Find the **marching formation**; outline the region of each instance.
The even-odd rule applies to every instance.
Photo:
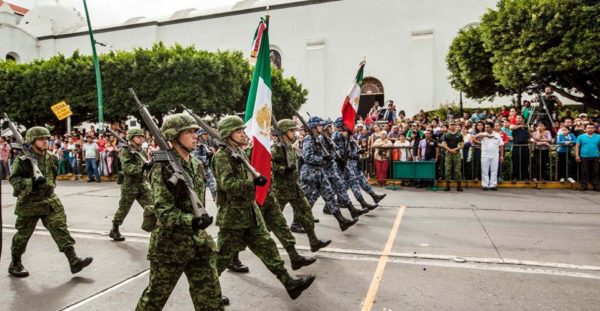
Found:
[[[141,227],[151,233],[147,258],[150,262],[149,283],[138,302],[137,310],[162,310],[181,275],[185,273],[190,285],[190,294],[196,310],[221,310],[230,302],[221,292],[219,276],[226,268],[236,272],[249,272],[249,268],[240,262],[238,253],[249,248],[280,281],[292,300],[298,297],[316,280],[314,275],[292,275],[287,269],[269,232],[273,232],[288,254],[293,271],[316,262],[316,257],[300,255],[295,247],[296,239],[292,232],[306,233],[312,253],[328,246],[332,241],[317,237],[312,207],[320,196],[325,202],[324,212],[337,220],[341,231],[345,231],[358,222],[360,216],[377,208],[377,203],[386,196],[375,193],[358,167],[357,145],[339,117],[335,122],[314,116],[306,122],[296,113],[301,126],[291,119],[272,120],[271,171],[270,182],[250,165],[252,142],[245,133],[245,122],[237,116],[227,116],[221,119],[216,132],[191,111],[166,116],[160,129],[132,91],[147,128],[159,144],[160,150],[149,159],[139,150],[145,138],[141,129],[131,129],[121,141],[122,174],[117,181],[121,188],[121,196],[109,235],[115,242],[125,241],[119,230],[134,201],[138,201],[144,210]],[[54,191],[57,168],[57,157],[47,152],[49,131],[42,127],[31,127],[20,141],[23,155],[13,164],[13,175],[9,178],[17,200],[16,232],[12,245],[12,259],[8,272],[15,277],[27,277],[29,273],[20,259],[39,219],[49,231],[60,251],[65,253],[72,273],[77,273],[92,262],[92,258],[78,258],[73,247],[75,243],[67,228],[65,210]],[[204,208],[206,187],[212,195],[218,208],[215,223],[219,230],[216,242],[205,229],[214,222]],[[269,186],[265,202],[260,206],[255,199],[256,187]],[[293,210],[293,225],[289,226],[282,212],[288,202]],[[299,155],[293,146],[301,128],[309,134],[301,141]],[[347,192],[351,190],[361,207],[354,207]],[[374,200],[373,204],[367,203],[360,190],[367,192]],[[207,146],[210,139],[217,145],[217,150]],[[15,125],[10,123],[16,137],[20,137]],[[342,214],[343,209],[348,209],[348,216]]]

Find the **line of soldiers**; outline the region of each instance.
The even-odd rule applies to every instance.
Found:
[[[164,162],[154,162],[141,151],[145,133],[138,129],[132,129],[127,134],[128,145],[120,153],[124,175],[121,181],[121,197],[109,236],[116,241],[125,241],[118,229],[136,199],[144,209],[142,229],[152,232],[147,257],[150,262],[149,283],[138,303],[137,310],[162,310],[182,273],[186,274],[195,310],[223,310],[230,300],[221,293],[219,275],[227,268],[237,272],[250,272],[239,260],[238,253],[248,247],[280,281],[292,299],[299,297],[314,281],[315,275],[292,276],[285,267],[269,231],[273,232],[288,253],[293,271],[312,264],[317,260],[314,256],[303,256],[298,253],[292,231],[306,233],[313,253],[329,245],[332,241],[317,238],[312,207],[320,195],[325,201],[325,211],[333,215],[343,232],[356,223],[359,216],[376,208],[378,202],[386,196],[375,193],[358,167],[358,148],[339,119],[334,123],[338,131],[333,132],[332,123],[317,117],[309,118],[308,127],[311,133],[302,142],[302,153],[299,158],[291,145],[296,138],[297,124],[287,118],[277,123],[282,138],[271,146],[272,170],[270,189],[264,204],[259,207],[255,200],[255,186],[265,186],[267,179],[263,176],[255,176],[239,161],[242,156],[247,161],[252,148],[248,148],[249,140],[244,133],[244,121],[236,116],[226,116],[218,123],[218,134],[227,146],[220,146],[216,151],[207,145],[208,133],[201,129],[192,116],[182,113],[166,116],[160,131],[175,152],[176,159],[193,182],[193,188],[203,205],[205,200],[205,188],[209,188],[218,208],[215,224],[220,228],[216,245],[199,217],[195,216],[190,198],[181,183],[173,185],[169,182],[172,172]],[[41,218],[62,252],[66,254],[73,273],[77,273],[92,262],[92,258],[78,258],[73,249],[75,242],[68,233],[64,209],[54,191],[57,162],[55,156],[46,152],[50,134],[46,128],[35,127],[27,130],[26,139],[36,153],[46,181],[42,186],[34,184],[26,161],[15,161],[10,181],[17,197],[17,232],[13,239],[12,258],[8,273],[18,278],[29,275],[21,263],[21,256],[37,222]],[[293,208],[294,224],[289,228],[281,210],[289,203]],[[358,209],[353,206],[347,193],[350,188],[363,208]],[[373,197],[375,204],[367,204],[361,193],[361,187]],[[339,208],[348,208],[351,218],[346,219]],[[240,150],[235,155],[231,150]]]

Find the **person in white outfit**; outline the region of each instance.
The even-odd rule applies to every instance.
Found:
[[[482,186],[484,191],[490,190],[497,191],[497,178],[498,164],[503,161],[504,152],[503,145],[503,140],[500,134],[494,131],[494,127],[493,123],[489,122],[485,124],[485,131],[476,135],[475,139],[481,142],[481,158],[482,180]]]

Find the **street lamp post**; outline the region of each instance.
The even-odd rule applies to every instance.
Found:
[[[103,121],[103,95],[102,88],[101,73],[98,59],[96,49],[96,42],[94,38],[86,1],[87,0],[83,0],[84,8],[85,13],[88,27],[88,31],[91,42],[92,47],[93,59],[95,70],[97,88],[98,100],[98,116],[99,130]]]

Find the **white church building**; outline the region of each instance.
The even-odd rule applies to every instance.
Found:
[[[178,43],[184,46],[192,45],[202,50],[241,50],[248,56],[253,33],[266,6],[270,7],[270,33],[271,53],[274,64],[283,68],[286,76],[295,76],[309,91],[308,101],[302,108],[314,115],[334,117],[339,115],[343,100],[351,85],[359,63],[365,57],[366,63],[360,111],[368,110],[374,101],[394,100],[398,108],[411,115],[422,109],[429,110],[438,108],[440,104],[458,102],[460,94],[449,85],[445,59],[450,43],[460,29],[476,23],[488,8],[494,8],[497,0],[242,0],[231,6],[207,10],[187,9],[169,13],[168,1],[164,1],[166,17],[133,16],[120,24],[94,29],[96,41],[105,44],[96,46],[99,54],[112,50],[127,50],[138,47],[147,48],[160,41],[168,45]],[[83,13],[54,1],[42,1],[25,13],[16,11],[8,3],[0,1],[0,57],[22,63],[63,53],[68,56],[76,50],[91,55],[91,46]],[[497,105],[509,104],[508,99],[497,99]]]

